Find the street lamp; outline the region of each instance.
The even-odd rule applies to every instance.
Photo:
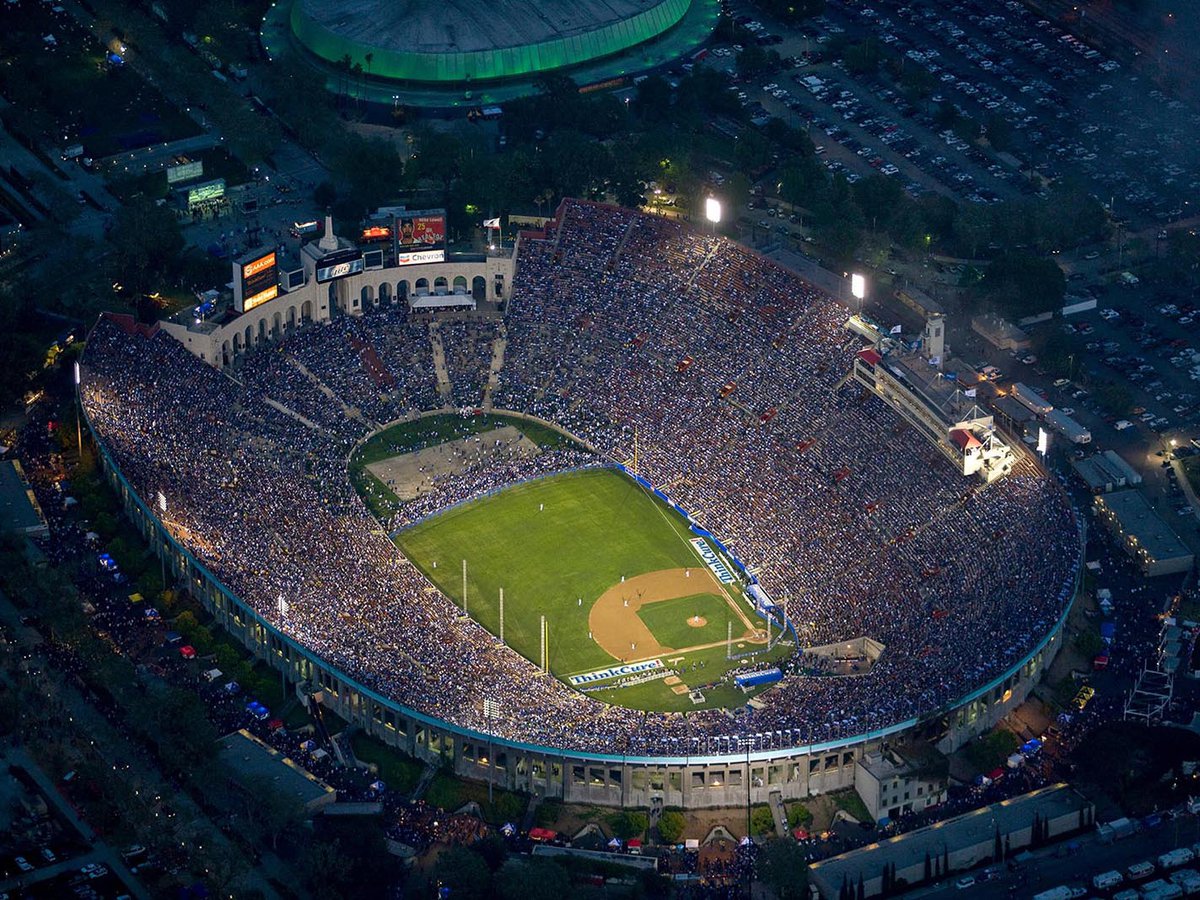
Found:
[[[861,314],[865,295],[865,277],[861,274],[855,273],[851,275],[851,293],[859,302],[859,311]]]
[[[81,465],[82,463],[82,443],[81,420],[81,404],[80,387],[81,381],[80,366],[77,359],[74,363],[74,378],[77,420],[77,434],[78,454]]]
[[[722,213],[722,206],[719,200],[713,197],[708,197],[705,201],[705,218],[710,222],[714,235],[716,225],[721,221]]]

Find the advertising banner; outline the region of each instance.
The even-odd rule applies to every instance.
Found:
[[[241,265],[242,292],[242,312],[248,311],[278,296],[278,271],[275,251],[272,251]]]
[[[397,213],[392,231],[395,250],[396,264],[401,266],[422,263],[444,262],[445,258],[446,233],[445,214],[443,210],[429,210]]]

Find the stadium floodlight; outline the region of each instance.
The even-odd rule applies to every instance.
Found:
[[[1048,453],[1049,435],[1045,430],[1039,427],[1038,432],[1038,436],[1036,448],[1038,453],[1044,457]]]
[[[851,294],[861,302],[865,297],[865,277],[861,274],[855,273],[851,275]]]
[[[721,221],[722,215],[722,206],[720,201],[712,196],[705,199],[705,216],[706,220],[715,225]]]
[[[81,381],[80,366],[78,361],[74,361],[74,384],[78,387]]]

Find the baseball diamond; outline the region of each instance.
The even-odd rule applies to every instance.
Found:
[[[736,585],[722,584],[695,547],[688,522],[629,477],[610,468],[595,468],[533,480],[430,516],[395,535],[400,550],[447,596],[463,607],[463,561],[466,565],[466,613],[531,661],[541,664],[541,616],[546,616],[549,672],[570,681],[569,675],[672,654],[693,662],[700,651],[726,647],[727,637],[742,643],[738,655],[758,649],[769,657],[765,630]],[[635,708],[679,708],[678,695],[660,684],[629,695]],[[718,657],[684,676],[683,682],[709,681],[734,664]],[[511,425],[481,435],[482,443],[502,447],[504,439],[516,444]],[[398,472],[405,467],[402,456],[371,464]],[[699,610],[708,624],[698,627],[687,623]],[[500,589],[505,593],[504,627],[500,626]],[[440,448],[436,446],[415,452],[428,460]],[[619,690],[610,702],[625,703]]]

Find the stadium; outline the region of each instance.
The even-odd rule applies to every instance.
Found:
[[[805,796],[853,785],[855,761],[884,741],[915,732],[951,751],[1022,703],[1057,651],[1079,580],[1081,525],[1059,483],[1019,447],[1008,447],[982,410],[934,398],[930,361],[791,273],[739,244],[671,221],[605,205],[565,200],[543,231],[522,233],[513,257],[361,266],[330,227],[301,272],[263,290],[264,256],[240,261],[239,307],[208,319],[143,326],[108,314],[93,329],[82,361],[81,404],[110,480],[169,568],[230,632],[297,684],[297,691],[405,752],[510,789],[600,805],[707,807]],[[502,311],[469,295],[475,277],[504,302]]]
[[[718,0],[624,0],[524,3],[507,0],[489,4],[473,0],[455,0],[434,4],[403,0],[398,2],[293,0],[273,6],[264,23],[263,44],[273,58],[292,48],[329,73],[334,89],[390,105],[445,106],[505,100],[535,91],[538,79],[550,73],[564,73],[583,85],[609,82],[664,64],[695,51],[711,35],[719,13]],[[354,65],[361,66],[362,78],[347,79]]]

